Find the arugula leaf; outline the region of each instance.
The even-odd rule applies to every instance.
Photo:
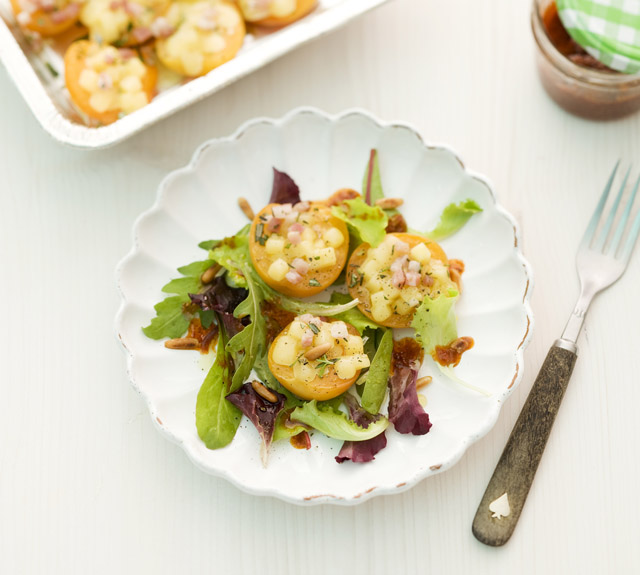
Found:
[[[467,199],[456,204],[454,203],[449,204],[443,211],[436,227],[432,231],[425,233],[428,237],[434,240],[440,240],[453,234],[463,227],[474,214],[483,211],[481,207],[472,199]]]
[[[354,326],[358,331],[362,335],[366,329],[378,329],[382,326],[380,326],[365,316],[357,307],[354,307],[332,317],[342,320]],[[333,292],[330,299],[330,303],[338,305],[345,305],[350,303],[352,299],[348,294],[344,294],[337,292]]]
[[[346,222],[350,231],[357,235],[361,242],[369,243],[372,247],[376,247],[385,237],[388,218],[384,211],[379,206],[370,206],[360,197],[350,200],[346,200],[339,205],[332,207],[332,214]]]
[[[184,277],[182,278],[173,279],[162,288],[162,292],[182,295],[186,295],[190,293],[196,293],[201,289],[202,285],[199,277]]]
[[[358,425],[347,417],[344,413],[335,411],[331,407],[320,406],[315,399],[297,408],[291,413],[291,419],[311,426],[329,437],[349,441],[363,441],[379,435],[388,427],[389,423],[387,417],[382,417],[369,425],[366,429]]]
[[[241,411],[226,399],[230,382],[230,360],[225,350],[227,342],[225,332],[222,328],[220,332],[215,361],[208,373],[198,393],[196,405],[196,425],[199,436],[209,449],[216,449],[226,446],[233,440],[241,419]]]
[[[458,337],[454,307],[459,295],[457,291],[452,289],[434,299],[426,296],[414,315],[411,325],[415,330],[425,352],[431,354],[437,345],[445,346]]]
[[[150,325],[142,328],[145,335],[152,339],[158,340],[164,338],[169,338],[171,339],[180,337],[187,331],[190,320],[183,312],[183,305],[190,301],[188,296],[184,295],[177,295],[168,297],[154,306],[157,315],[151,321]]]
[[[207,241],[200,242],[198,245],[200,248],[208,251],[212,249],[220,243],[220,240],[205,240]]]
[[[378,153],[376,149],[372,149],[370,153],[370,158],[363,179],[362,190],[362,194],[367,204],[371,206],[375,204],[376,200],[384,198],[380,174],[378,158]]]
[[[154,306],[156,315],[148,326],[141,328],[146,336],[152,339],[173,338],[179,338],[187,331],[192,314],[184,313],[184,304],[190,303],[189,293],[198,293],[202,288],[200,277],[204,271],[212,265],[211,260],[196,261],[177,269],[185,277],[174,279],[161,288],[164,293],[177,294],[166,298]]]
[[[393,345],[393,337],[391,329],[386,329],[378,346],[373,360],[367,373],[363,391],[361,395],[361,403],[363,408],[368,412],[372,414],[378,414],[386,393],[391,364]]]

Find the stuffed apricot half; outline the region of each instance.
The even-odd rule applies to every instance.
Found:
[[[266,283],[283,294],[298,297],[306,297],[319,293],[331,285],[337,278],[345,265],[348,253],[348,232],[344,222],[332,214],[330,209],[323,203],[300,202],[295,205],[289,204],[269,204],[257,214],[253,221],[249,237],[251,258],[257,272]]]
[[[317,0],[239,0],[239,5],[244,17],[246,21],[260,26],[271,27],[280,27],[291,23],[305,16],[315,7]]]
[[[233,58],[241,48],[245,35],[244,22],[237,7],[233,4],[220,0],[204,0],[200,1],[180,1],[172,3],[165,16],[168,23],[175,31],[167,37],[158,39],[156,47],[158,57],[164,65],[174,71],[186,76],[195,77],[203,75]]]
[[[458,290],[457,284],[450,278],[448,258],[438,243],[421,236],[405,233],[387,234],[384,241],[375,248],[366,243],[362,244],[353,252],[347,267],[347,286],[352,297],[359,299],[358,307],[365,315],[379,324],[389,327],[398,328],[409,327],[415,312],[426,296],[433,298],[450,289]]]
[[[370,365],[369,357],[364,353],[364,343],[358,332],[353,326],[342,321],[326,321],[308,314],[296,318],[274,340],[269,350],[268,357],[269,369],[282,385],[300,398],[311,400],[325,400],[337,397],[352,386],[362,370]]]
[[[18,23],[24,28],[44,36],[53,36],[61,33],[69,29],[78,21],[81,5],[79,1],[73,0],[11,0],[11,4]]]
[[[101,46],[90,41],[82,40],[72,43],[65,55],[65,82],[74,104],[88,116],[104,124],[112,123],[122,115],[128,114],[146,105],[152,98],[156,87],[157,72],[155,68],[145,65],[134,51],[127,49],[120,50],[111,46]]]

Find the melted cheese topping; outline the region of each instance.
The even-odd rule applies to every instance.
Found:
[[[244,16],[247,21],[256,21],[271,17],[275,17],[280,18],[285,17],[293,13],[297,7],[297,0],[240,0],[239,3]]]
[[[305,280],[306,275],[335,266],[337,262],[336,251],[346,240],[342,232],[329,223],[332,216],[329,210],[315,206],[310,207],[306,201],[295,205],[285,204],[274,206],[272,213],[259,216],[260,222],[256,228],[256,241],[263,244],[271,262],[267,274],[275,281],[285,280],[294,285]],[[274,228],[274,232],[269,232],[269,228]],[[273,222],[279,222],[274,227]]]
[[[167,0],[88,0],[80,13],[80,21],[90,29],[90,35],[92,40],[100,44],[104,43],[108,44],[117,42],[131,31],[137,28],[148,28],[156,18],[163,12],[167,5]]]
[[[165,18],[177,29],[166,41],[164,49],[169,59],[181,61],[186,75],[195,76],[202,74],[204,68],[205,54],[211,54],[223,51],[227,46],[227,38],[235,33],[241,24],[240,16],[236,9],[224,3],[208,1],[198,2],[177,2],[172,4]]]
[[[94,45],[87,55],[84,62],[85,66],[79,77],[79,85],[85,90],[91,94],[89,103],[93,109],[100,113],[112,110],[120,110],[123,114],[128,114],[148,104],[148,97],[143,88],[142,79],[147,71],[145,66],[139,58],[135,57],[124,59],[116,48],[108,46],[102,48]]]
[[[369,292],[371,301],[371,313],[374,320],[381,322],[387,320],[392,314],[411,315],[424,299],[425,295],[436,298],[443,290],[456,289],[455,284],[450,280],[447,266],[437,259],[432,257],[427,245],[420,243],[410,249],[408,244],[389,234],[378,247],[369,249],[366,258],[360,268],[363,284]]]
[[[363,351],[363,340],[360,336],[349,334],[346,324],[342,321],[326,322],[317,317],[306,314],[295,319],[283,334],[274,341],[273,358],[274,362],[282,366],[293,367],[294,376],[298,381],[309,383],[317,377],[322,378],[333,372],[339,379],[347,380],[354,377],[357,371],[370,366],[369,358]],[[318,358],[308,359],[306,355],[314,356],[314,350],[324,351]]]

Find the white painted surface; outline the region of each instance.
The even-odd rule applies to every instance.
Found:
[[[638,343],[640,251],[622,280],[595,302],[580,342],[580,358],[514,539],[501,549],[488,548],[474,540],[469,528],[479,500],[547,348],[561,330],[576,294],[574,250],[612,164],[619,156],[640,163],[640,116],[608,124],[592,123],[566,115],[546,97],[535,75],[528,1],[397,0],[352,25],[314,43],[114,149],[89,154],[62,148],[44,135],[4,73],[0,70],[0,299],[4,306],[0,345],[0,574],[215,573],[308,574],[637,573],[640,568],[639,424]],[[493,431],[472,447],[457,466],[401,495],[373,499],[356,508],[300,508],[272,499],[257,499],[197,470],[177,447],[158,434],[124,372],[124,359],[111,333],[118,300],[113,278],[114,266],[130,246],[133,219],[152,204],[158,183],[166,172],[185,164],[200,141],[232,132],[242,121],[257,115],[279,116],[301,103],[336,112],[357,104],[388,120],[406,120],[419,127],[426,139],[448,143],[462,155],[469,167],[492,178],[499,199],[521,222],[524,249],[537,277],[532,303],[538,328],[525,356],[525,379],[505,406]]]

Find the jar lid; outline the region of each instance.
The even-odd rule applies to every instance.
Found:
[[[560,18],[569,35],[593,57],[608,67],[623,73],[634,74],[640,72],[640,0],[557,0],[557,7]]]

